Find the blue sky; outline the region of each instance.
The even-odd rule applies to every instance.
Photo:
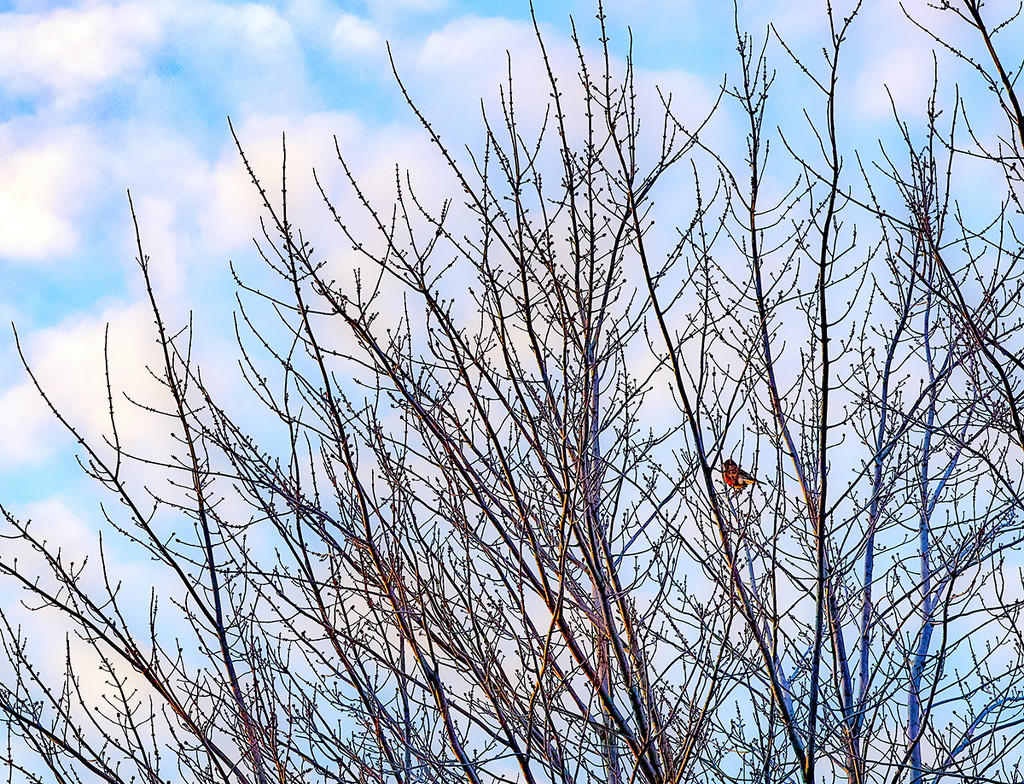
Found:
[[[56,2],[0,0],[0,503],[21,517],[31,517],[73,552],[95,552],[96,497],[74,462],[76,445],[47,412],[17,359],[9,324],[14,321],[29,360],[54,402],[91,442],[100,445],[110,431],[102,356],[107,334],[121,441],[130,452],[164,459],[177,450],[167,422],[124,402],[120,392],[141,403],[156,401],[161,391],[146,367],[159,368],[150,309],[134,259],[136,253],[126,191],[131,189],[164,318],[175,329],[194,319],[197,338],[193,351],[208,384],[248,416],[252,402],[238,379],[232,320],[236,307],[229,263],[257,282],[262,268],[251,239],[260,232],[258,200],[228,132],[229,115],[251,161],[272,191],[278,187],[282,133],[287,134],[292,214],[323,256],[343,266],[348,244],[332,227],[310,173],[314,167],[332,194],[344,191],[333,148],[336,137],[368,196],[387,205],[397,168],[409,172],[431,203],[460,193],[400,95],[384,48],[389,41],[401,76],[413,96],[453,149],[480,141],[480,100],[493,106],[511,58],[520,118],[536,127],[548,100],[526,0],[407,0],[236,2],[221,0],[147,0]],[[939,99],[948,107],[957,84],[982,139],[1007,130],[984,83],[910,23],[894,0],[868,0],[852,32],[840,78],[840,134],[845,145],[876,156],[879,140],[899,148],[890,100],[912,128],[922,127],[937,54],[942,82]],[[622,60],[631,34],[641,99],[657,110],[655,84],[672,93],[680,116],[698,119],[712,102],[726,71],[735,79],[737,61],[731,3],[714,0],[609,0],[606,4],[612,51]],[[740,24],[760,40],[769,24],[811,65],[820,69],[827,24],[824,1],[749,0],[739,3]],[[591,0],[536,1],[546,45],[565,84],[572,84],[575,63],[568,19],[573,15],[585,46],[596,49],[597,29]],[[778,71],[768,122],[785,124],[790,140],[811,150],[800,110],[820,110],[820,98],[775,42],[770,59]],[[964,208],[988,212],[1005,192],[961,160],[957,176]],[[929,11],[926,0],[908,0],[904,5],[922,24],[980,57],[984,54],[952,17]],[[715,144],[741,168],[745,127],[733,107],[725,105],[709,130]],[[118,554],[117,575],[141,585],[152,583],[144,553]],[[779,168],[765,186],[785,191],[793,167],[777,149]],[[1020,62],[1024,40],[1002,40],[1008,63]],[[1008,0],[987,6],[993,20],[1013,8]],[[670,189],[658,201],[674,207]]]
[[[25,0],[0,5],[0,324],[15,323],[31,361],[57,403],[93,439],[106,432],[106,403],[101,362],[104,331],[109,324],[114,385],[144,400],[153,387],[144,366],[153,360],[150,322],[137,269],[125,190],[131,188],[161,300],[171,321],[180,325],[192,310],[203,335],[199,358],[230,386],[228,356],[234,303],[228,262],[251,268],[255,261],[251,238],[259,230],[256,198],[228,134],[228,115],[257,167],[271,181],[279,172],[281,133],[288,133],[293,205],[326,255],[336,242],[309,172],[314,166],[336,185],[341,177],[332,155],[335,134],[370,189],[386,199],[397,166],[411,169],[441,197],[451,185],[403,102],[388,64],[384,43],[390,42],[403,78],[424,109],[458,143],[479,139],[479,99],[494,100],[510,54],[524,116],[540,117],[548,93],[545,85],[534,91],[539,64],[526,1],[410,0],[235,2],[212,0],[128,0],[124,2],[44,2]],[[731,3],[611,0],[606,5],[614,52],[624,55],[630,30],[641,83],[671,89],[682,111],[698,116],[736,60]],[[868,2],[854,32],[842,80],[848,137],[869,140],[893,131],[886,86],[906,118],[920,123],[931,79],[933,43],[908,23],[895,3]],[[0,330],[0,493],[7,504],[39,503],[62,496],[53,479],[64,475],[74,446],[43,410],[15,356],[11,331]],[[771,20],[796,51],[817,58],[826,28],[824,5],[761,0],[740,3],[741,24],[759,37]],[[557,67],[571,79],[573,60],[568,18],[575,17],[585,44],[596,44],[594,5],[587,0],[538,3],[538,16]],[[777,117],[796,115],[811,92],[777,46]],[[124,413],[126,436],[153,447],[162,438],[141,415]],[[957,39],[959,29],[917,0],[906,7],[934,28]],[[726,110],[714,132],[739,152],[743,132]],[[986,99],[981,83],[960,70],[967,99]],[[979,122],[1003,122],[989,110]]]

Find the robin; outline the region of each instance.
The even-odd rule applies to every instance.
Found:
[[[733,488],[738,492],[748,485],[756,483],[758,480],[750,474],[743,470],[731,459],[727,459],[723,466],[723,479],[728,486]]]

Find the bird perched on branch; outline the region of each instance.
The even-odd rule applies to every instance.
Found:
[[[732,459],[728,459],[724,462],[723,469],[723,479],[728,486],[733,488],[738,492],[748,485],[753,484],[759,481],[750,474],[743,470]]]

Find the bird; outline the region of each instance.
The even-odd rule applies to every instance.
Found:
[[[738,492],[748,485],[759,482],[755,477],[743,470],[732,459],[728,459],[724,462],[723,469],[723,479],[728,486],[733,488]]]

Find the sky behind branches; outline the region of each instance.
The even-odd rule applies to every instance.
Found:
[[[388,59],[387,44],[409,93],[456,151],[482,139],[481,100],[494,112],[510,63],[519,115],[538,127],[549,96],[526,1],[410,0],[235,2],[196,0],[55,3],[24,0],[0,5],[0,323],[15,324],[27,356],[55,402],[88,437],[99,438],[109,430],[103,371],[104,335],[109,335],[112,386],[143,402],[156,388],[144,367],[157,367],[152,321],[138,269],[126,191],[131,190],[160,301],[170,324],[182,327],[192,313],[200,337],[195,352],[208,377],[232,389],[234,289],[228,262],[245,271],[259,265],[251,237],[259,233],[259,203],[229,132],[227,117],[267,186],[279,188],[282,134],[287,134],[291,208],[324,257],[345,253],[346,242],[332,228],[310,172],[315,167],[328,188],[342,188],[335,138],[370,195],[387,202],[398,170],[410,170],[425,192],[439,200],[458,191],[403,99]],[[729,3],[609,0],[606,4],[612,51],[624,59],[631,46],[639,84],[656,123],[658,84],[681,116],[697,123],[713,103],[726,73],[735,74],[738,61],[732,9]],[[840,78],[841,128],[851,145],[874,149],[895,131],[892,103],[908,123],[923,124],[936,61],[934,44],[893,2],[870,1],[855,25]],[[17,359],[12,332],[6,326],[0,334],[0,498],[25,510],[73,506],[68,459],[75,445],[45,410]],[[828,27],[824,5],[762,1],[739,4],[740,26],[761,42],[770,22],[787,45],[817,67]],[[593,1],[538,2],[537,14],[548,52],[567,85],[575,78],[570,16],[590,54],[599,51]],[[779,69],[770,120],[792,119],[819,98],[773,38],[772,63]],[[947,100],[956,82],[981,126],[1003,124],[980,80],[939,51],[940,80]],[[142,413],[120,405],[122,434],[130,445],[154,448],[165,438]],[[727,104],[710,126],[717,141],[742,158],[744,129]],[[951,19],[914,0],[905,7],[922,24],[951,41],[967,40]],[[1006,12],[1005,2],[988,8],[993,19]],[[978,201],[987,196],[984,182],[978,182]]]

